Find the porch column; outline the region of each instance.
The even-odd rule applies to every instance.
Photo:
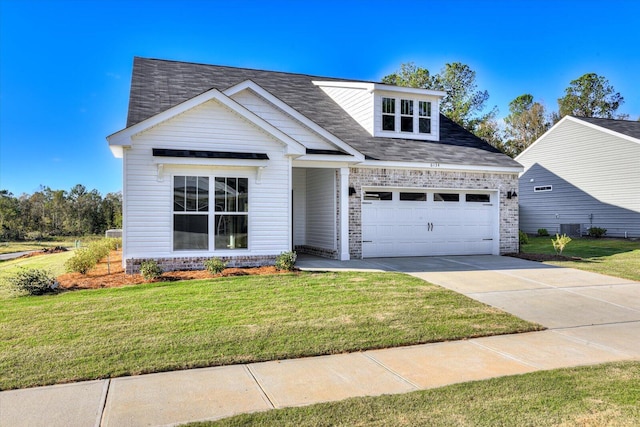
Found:
[[[340,260],[345,261],[350,259],[349,248],[349,191],[348,187],[349,183],[349,167],[340,168],[340,244]]]

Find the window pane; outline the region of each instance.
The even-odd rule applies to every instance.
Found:
[[[390,131],[394,131],[395,129],[395,116],[389,115],[383,115],[382,118],[383,118],[383,122],[382,129],[385,130]]]
[[[431,102],[421,101],[419,103],[419,116],[426,117],[431,117]]]
[[[431,119],[425,118],[420,118],[419,121],[419,133],[431,133]]]
[[[226,193],[226,212],[236,212],[237,210],[236,206],[237,194],[237,178],[226,178],[226,185],[225,189]]]
[[[434,201],[439,202],[459,202],[459,196],[461,195],[454,193],[435,193],[434,196]]]
[[[411,116],[406,116],[408,117],[403,116],[402,118],[401,116],[401,131],[404,132],[413,132],[413,117]]]
[[[413,101],[411,100],[401,100],[401,114],[404,115],[413,115]]]
[[[215,249],[246,249],[248,246],[248,215],[215,215]]]
[[[385,113],[391,114],[395,114],[395,99],[393,98],[382,98],[382,112]]]
[[[208,250],[208,215],[196,215],[174,214],[174,250]]]
[[[186,179],[186,211],[197,211],[197,177],[187,176]]]
[[[198,177],[198,211],[203,212],[208,212],[209,188],[209,178],[205,177]]]
[[[185,181],[186,177],[182,176],[174,176],[174,211],[185,211]]]
[[[248,212],[248,178],[238,178],[238,184],[237,188],[238,192],[238,212]]]
[[[469,202],[489,203],[490,201],[490,195],[486,194],[466,194],[466,201]]]
[[[390,192],[374,191],[368,191],[370,192],[365,192],[364,196],[364,200],[392,200],[392,193]]]
[[[400,194],[400,200],[403,201],[426,201],[426,193],[416,193],[410,192],[406,193],[402,192]]]
[[[226,193],[225,189],[226,187],[226,179],[217,177],[215,179],[215,212],[221,212],[225,211],[226,207],[226,201],[225,197]]]

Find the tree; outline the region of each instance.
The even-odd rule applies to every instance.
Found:
[[[435,86],[435,76],[431,76],[427,68],[417,67],[413,62],[401,64],[399,71],[383,77],[382,82],[386,84],[407,87],[433,89]]]
[[[440,105],[440,111],[452,120],[467,129],[477,134],[482,133],[481,128],[491,128],[485,122],[495,119],[496,111],[495,107],[489,113],[481,114],[489,97],[488,91],[477,90],[476,80],[476,74],[468,65],[457,62],[447,64],[439,73],[432,76],[427,69],[417,66],[413,63],[402,64],[399,71],[383,77],[382,82],[389,84],[445,91],[445,94]]]
[[[468,65],[458,62],[453,63],[447,63],[444,68],[435,78],[435,87],[446,92],[441,104],[441,112],[455,122],[467,129],[475,133],[481,123],[495,118],[496,112],[496,107],[486,114],[481,114],[489,97],[488,91],[483,91],[477,90],[476,77],[476,73]]]
[[[587,73],[577,79],[571,81],[569,87],[565,89],[565,96],[558,99],[559,112],[554,118],[559,119],[567,115],[586,117],[615,118],[617,109],[624,103],[624,99],[619,92],[615,92],[614,88],[605,77],[599,76],[595,73]]]
[[[514,157],[523,151],[549,129],[550,125],[546,115],[544,106],[538,102],[534,102],[533,96],[529,94],[522,94],[509,103],[509,115],[505,117],[505,138],[503,150],[508,154]]]

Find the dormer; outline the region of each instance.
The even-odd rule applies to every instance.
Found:
[[[315,85],[319,87],[364,128],[371,136],[378,137],[428,140],[439,141],[439,105],[446,92],[432,90],[363,82],[321,81],[313,81]]]

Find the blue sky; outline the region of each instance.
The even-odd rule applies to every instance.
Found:
[[[36,192],[40,185],[67,190],[79,183],[104,194],[122,189],[121,160],[112,157],[104,137],[125,127],[132,59],[138,56],[377,81],[409,61],[437,73],[447,62],[464,62],[477,72],[478,88],[490,91],[488,107],[498,106],[500,118],[507,114],[509,100],[529,92],[552,112],[570,81],[590,71],[603,76],[626,98],[619,112],[629,114],[632,121],[640,117],[640,2],[634,0],[582,1],[474,1],[452,0],[396,2],[389,1],[311,0],[304,1],[104,0],[0,0],[0,187],[16,194]]]

